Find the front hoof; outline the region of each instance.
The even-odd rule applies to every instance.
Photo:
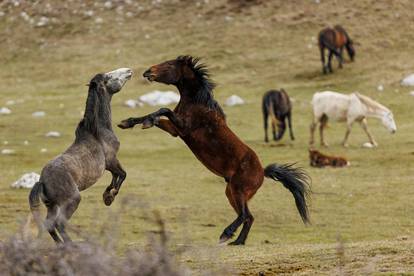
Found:
[[[127,119],[120,122],[117,126],[122,129],[132,128],[134,125],[132,118]]]
[[[148,118],[144,121],[142,125],[142,129],[145,129],[153,127],[155,123],[154,120],[155,122],[154,118],[150,117]]]
[[[106,206],[110,206],[114,200],[117,193],[118,192],[114,189],[113,189],[109,192],[105,192],[103,195],[103,199],[104,203]]]

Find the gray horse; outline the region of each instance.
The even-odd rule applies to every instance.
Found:
[[[103,194],[104,204],[110,206],[126,177],[126,173],[116,157],[120,144],[112,129],[111,122],[111,111],[110,102],[113,94],[119,92],[132,75],[132,70],[128,68],[122,68],[103,74],[97,74],[90,82],[84,117],[78,125],[74,142],[66,151],[49,162],[43,169],[39,180],[32,189],[29,196],[30,207],[34,218],[41,230],[43,226],[39,208],[41,199],[47,208],[46,221],[44,225],[56,243],[72,241],[65,230],[65,224],[71,217],[77,208],[81,200],[80,191],[84,190],[96,183],[106,169],[112,173],[112,181]]]

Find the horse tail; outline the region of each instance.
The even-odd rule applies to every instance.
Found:
[[[35,183],[29,195],[29,204],[32,215],[36,223],[39,228],[39,234],[42,227],[41,214],[39,208],[40,210],[40,197],[43,192],[43,183],[39,181],[40,182]]]
[[[305,224],[310,224],[309,214],[307,200],[309,197],[311,192],[310,185],[311,180],[307,173],[302,169],[293,167],[294,164],[285,164],[281,165],[277,164],[269,164],[264,170],[264,175],[268,178],[281,182],[285,188],[286,188],[293,194],[298,211],[302,219]]]

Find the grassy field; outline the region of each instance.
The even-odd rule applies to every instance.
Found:
[[[256,274],[262,271],[267,274],[347,274],[414,273],[414,148],[413,98],[399,83],[402,77],[414,71],[413,55],[411,49],[414,38],[414,2],[408,0],[392,1],[357,0],[343,1],[250,1],[164,1],[153,5],[152,1],[128,2],[114,2],[112,8],[105,8],[101,1],[74,1],[69,8],[58,1],[45,1],[32,6],[25,2],[19,6],[11,8],[4,2],[0,4],[5,13],[0,19],[0,107],[13,99],[12,114],[0,116],[0,149],[15,149],[15,155],[0,155],[0,239],[15,232],[28,215],[27,190],[12,190],[9,185],[24,173],[32,171],[39,173],[44,164],[71,144],[76,126],[82,115],[87,91],[85,85],[94,74],[120,67],[132,67],[136,75],[112,101],[113,123],[130,116],[146,114],[156,108],[129,109],[123,106],[124,101],[155,89],[165,90],[173,88],[144,81],[140,74],[151,65],[186,53],[202,57],[218,85],[214,93],[220,103],[234,93],[247,101],[246,105],[224,108],[229,126],[250,146],[257,152],[263,164],[296,162],[307,170],[313,179],[313,196],[310,210],[313,224],[308,228],[302,224],[291,195],[282,185],[267,180],[249,205],[256,219],[245,247],[217,246],[220,233],[236,216],[224,195],[225,183],[201,165],[182,142],[156,129],[115,130],[121,142],[121,149],[118,156],[128,174],[119,196],[111,207],[103,206],[102,192],[111,179],[109,173],[94,186],[82,194],[82,201],[71,222],[72,227],[99,237],[99,229],[116,225],[119,247],[139,247],[146,244],[148,235],[156,226],[146,218],[156,209],[165,220],[171,247],[186,249],[178,257],[180,261],[198,272],[226,268],[230,273]],[[367,122],[380,147],[373,149],[360,148],[367,138],[358,125],[354,126],[347,149],[340,146],[345,130],[345,125],[331,123],[325,135],[330,146],[325,152],[348,157],[353,166],[343,169],[315,169],[309,167],[307,152],[311,117],[310,100],[315,91],[330,90],[348,93],[356,91],[372,97],[393,110],[398,129],[393,136],[374,118]],[[293,122],[296,139],[293,143],[286,136],[281,143],[264,144],[261,110],[261,96],[266,90],[283,87],[294,100]],[[322,75],[316,38],[320,28],[339,23],[345,26],[356,43],[356,62],[345,64],[342,70],[336,69],[334,74]],[[22,10],[37,20],[41,15],[54,19],[44,27],[33,27],[21,17]],[[45,133],[52,130],[61,131],[61,138],[46,138]],[[47,112],[44,118],[35,118],[30,115],[39,110]],[[83,14],[89,10],[95,11],[92,17]],[[383,91],[377,91],[378,84],[385,86]],[[43,7],[49,2],[51,9]]]

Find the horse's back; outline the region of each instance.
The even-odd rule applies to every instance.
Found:
[[[280,89],[282,90],[270,90],[263,95],[263,99],[262,103],[263,107],[267,109],[271,108],[274,110],[270,110],[272,111],[276,114],[284,114],[288,113],[291,109],[291,103],[290,99],[288,95],[284,89]]]
[[[325,91],[323,92],[316,92],[313,97],[312,100],[313,113],[316,118],[320,118],[322,115],[326,115],[327,117],[331,119],[340,121],[346,119],[347,113],[349,106],[350,101],[350,97],[351,96],[331,91]]]
[[[79,191],[86,189],[92,185],[103,175],[105,168],[105,157],[103,149],[96,140],[91,139],[81,143],[77,142],[73,143],[66,151],[47,163],[43,169],[41,175],[41,182],[43,182],[47,185],[63,186],[71,186],[76,185]]]

